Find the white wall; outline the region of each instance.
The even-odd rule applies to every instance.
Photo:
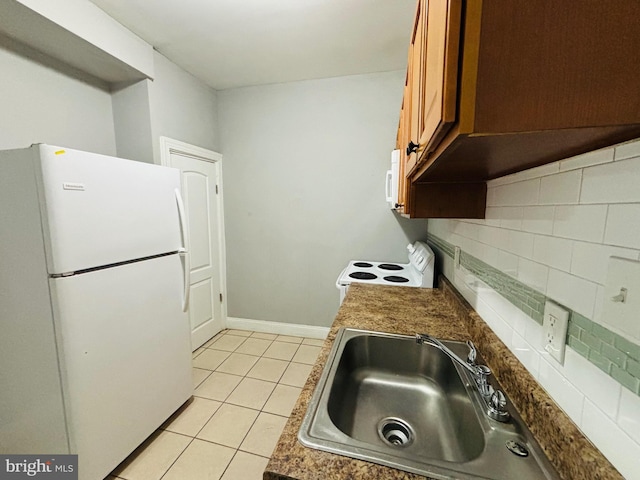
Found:
[[[391,212],[384,201],[384,174],[390,167],[390,153],[394,145],[405,72],[391,72],[218,91],[220,135],[224,164],[224,180],[229,316],[310,325],[327,326],[332,323],[340,299],[334,282],[349,260],[360,259],[407,262],[405,244],[426,235],[426,221],[401,219]]]
[[[118,152],[119,156],[147,162],[160,164],[159,137],[164,136],[215,151],[219,151],[217,115],[217,93],[201,81],[174,64],[158,52],[154,52],[155,79],[141,81],[131,85],[118,86],[113,93],[113,104]]]
[[[215,151],[219,150],[217,114],[217,92],[158,53],[154,52],[155,79],[150,86],[150,101],[152,128],[155,137],[154,146],[156,164],[160,162],[158,150],[158,137],[165,136],[204,148]]]
[[[151,80],[144,80],[131,85],[121,87],[114,90],[112,94],[112,101],[117,150],[117,156],[128,159],[132,159],[149,163],[154,163],[154,143],[159,141],[153,134],[151,115],[150,96]]]
[[[597,351],[589,350],[589,360],[567,345],[565,365],[557,364],[543,349],[543,335],[541,326],[463,268],[455,269],[451,257],[444,255],[444,273],[554,399],[590,439],[628,479],[640,479],[640,398],[638,394],[639,363],[629,356],[623,365],[628,374],[611,364],[603,365],[607,353],[597,337],[606,333],[599,325],[622,336],[631,344],[625,352],[640,352],[640,340],[615,327],[603,314],[604,293],[609,257],[614,255],[640,260],[640,140],[590,153],[491,181],[488,185],[486,220],[429,220],[428,233],[459,247],[464,251],[568,307],[595,323],[588,341]]]
[[[116,153],[110,93],[101,85],[72,71],[66,72],[60,70],[60,66],[39,54],[8,39],[0,37],[0,115],[0,149],[20,148],[27,147],[33,143],[45,143],[110,155]]]

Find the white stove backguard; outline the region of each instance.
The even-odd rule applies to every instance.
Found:
[[[416,242],[412,245],[410,244],[407,248],[409,252],[409,263],[405,264],[399,264],[391,262],[364,261],[360,260],[356,261],[351,261],[338,277],[336,281],[336,286],[340,292],[340,304],[342,304],[350,283],[365,283],[379,285],[402,286],[429,288],[433,288],[434,278],[434,255],[429,246],[422,242]],[[355,272],[368,272],[376,275],[376,279],[357,279],[349,276]],[[407,278],[408,282],[394,282],[383,279],[387,276],[399,276]],[[391,270],[381,269],[379,266],[385,264],[392,264],[403,268],[400,270]],[[356,264],[369,264],[372,266],[356,266]]]

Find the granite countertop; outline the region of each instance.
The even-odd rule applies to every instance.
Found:
[[[352,284],[333,324],[321,351],[264,472],[263,480],[318,480],[371,479],[418,480],[426,477],[383,466],[302,446],[296,438],[311,397],[320,377],[338,330],[343,327],[411,335],[417,332],[425,332],[438,338],[452,340],[473,340],[478,349],[562,478],[619,479],[623,478],[592,444],[583,435],[469,305],[445,279],[440,279],[441,286],[437,289]]]

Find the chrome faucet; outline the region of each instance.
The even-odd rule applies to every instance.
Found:
[[[427,334],[422,334],[416,333],[416,343],[421,344],[427,344],[436,347],[445,354],[452,360],[470,372],[478,390],[484,401],[487,407],[486,413],[491,418],[498,421],[505,422],[511,417],[506,409],[506,399],[502,391],[494,389],[488,382],[488,378],[491,374],[491,370],[486,365],[479,365],[475,363],[477,356],[477,351],[474,344],[469,339],[466,343],[470,350],[467,357],[467,361],[463,360],[437,339]]]

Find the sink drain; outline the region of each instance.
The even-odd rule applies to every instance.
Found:
[[[390,446],[399,447],[405,447],[411,444],[414,439],[414,434],[412,429],[409,424],[400,419],[391,417],[380,421],[378,425],[378,434],[382,440]]]

